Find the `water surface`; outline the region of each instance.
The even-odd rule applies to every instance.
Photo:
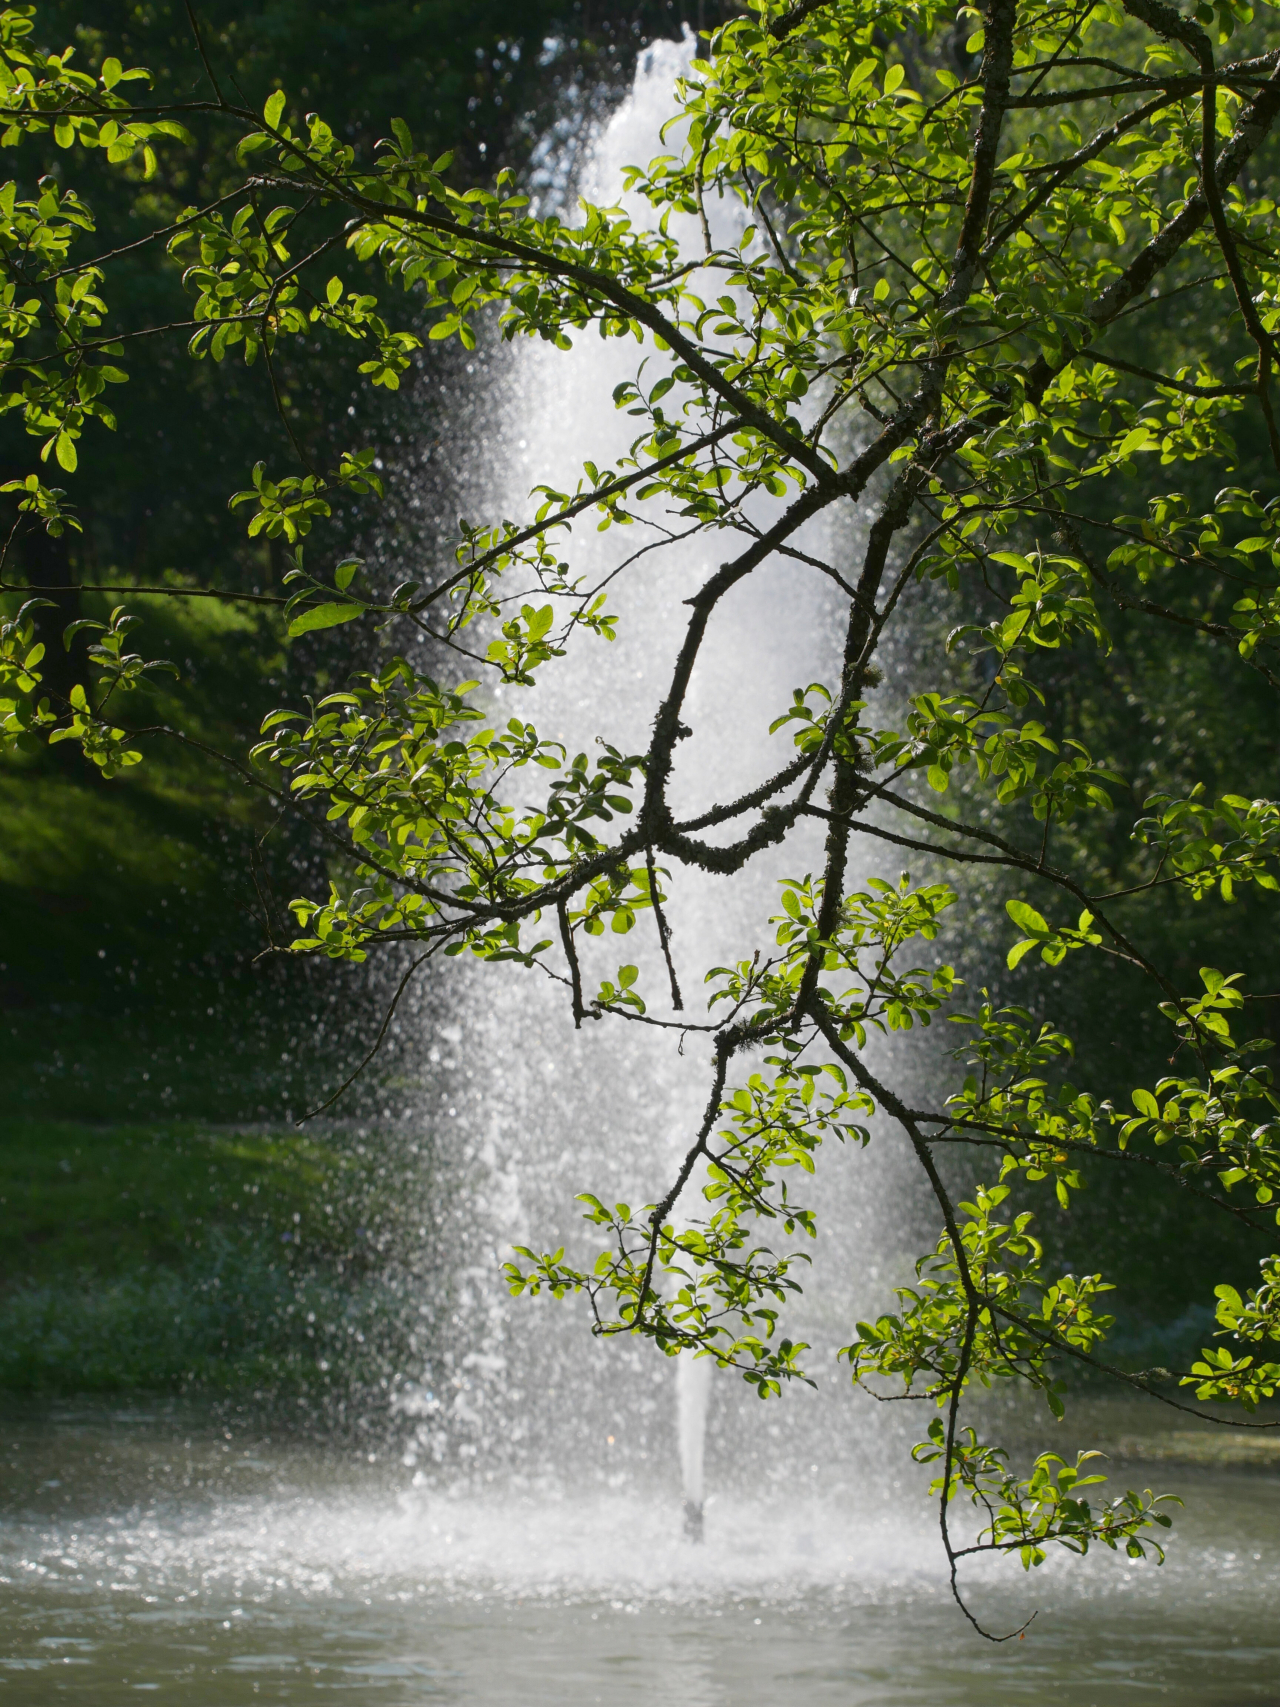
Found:
[[[0,1531],[0,1700],[20,1704],[71,1700],[111,1707],[149,1693],[184,1705],[339,1699],[353,1704],[474,1703],[488,1707],[641,1703],[941,1707],[1049,1701],[1071,1707],[1147,1701],[1215,1707],[1280,1702],[1280,1460],[1257,1436],[1136,1425],[1129,1412],[1112,1414],[1113,1477],[1127,1486],[1154,1481],[1185,1496],[1168,1565],[1160,1570],[1111,1556],[1050,1564],[1030,1578],[1008,1563],[974,1582],[974,1603],[1001,1628],[1040,1608],[1027,1639],[996,1649],[970,1633],[949,1601],[931,1520],[909,1490],[815,1487],[712,1498],[704,1548],[681,1541],[675,1490],[622,1475],[575,1488],[571,1465],[557,1483],[437,1486],[394,1454],[311,1443],[184,1409],[64,1406],[10,1413],[4,1421],[4,1516]]]

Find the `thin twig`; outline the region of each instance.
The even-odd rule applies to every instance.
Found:
[[[670,948],[671,932],[663,909],[652,845],[646,847],[646,861],[649,883],[649,891],[656,921],[659,939],[667,968],[673,1009],[677,1011],[683,1011],[684,1004]]]
[[[439,945],[435,943],[427,952],[411,963],[402,978],[384,1016],[382,1023],[373,1044],[359,1064],[331,1096],[318,1106],[302,1116],[295,1124],[300,1127],[332,1106],[361,1075],[380,1050],[400,1001],[415,973],[435,952]]]
[[[570,970],[570,982],[575,1029],[581,1029],[582,1021],[585,1016],[580,969],[565,901],[560,900],[556,908],[562,944]]]

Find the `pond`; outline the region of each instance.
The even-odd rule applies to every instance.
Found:
[[[526,1707],[640,1703],[957,1707],[1050,1700],[1062,1707],[1108,1707],[1127,1701],[1229,1707],[1280,1702],[1280,1463],[1269,1436],[1221,1432],[1115,1409],[1103,1418],[1117,1481],[1176,1490],[1186,1500],[1164,1568],[1112,1556],[1051,1562],[1028,1579],[1014,1563],[972,1580],[974,1603],[994,1628],[1008,1629],[1039,1608],[1026,1638],[997,1648],[973,1634],[950,1601],[929,1508],[912,1493],[822,1485],[711,1498],[703,1547],[682,1540],[673,1489],[629,1473],[574,1489],[571,1465],[554,1488],[520,1482],[437,1484],[393,1455],[307,1440],[189,1406],[115,1407],[65,1403],[4,1414],[4,1500],[0,1539],[0,1700],[17,1705],[76,1700],[108,1707],[147,1695],[194,1706],[335,1699],[383,1707],[442,1702]]]

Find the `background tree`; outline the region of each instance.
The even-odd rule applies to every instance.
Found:
[[[915,1455],[932,1463],[952,1581],[966,1555],[995,1551],[1038,1565],[1050,1544],[1147,1549],[1167,1517],[1150,1491],[1097,1502],[1087,1464],[1044,1452],[1025,1477],[963,1420],[972,1381],[1021,1383],[1062,1414],[1063,1368],[1083,1366],[1175,1406],[1275,1395],[1277,1107],[1252,985],[1266,958],[1184,979],[1143,940],[1143,902],[1166,890],[1196,905],[1275,889],[1280,808],[1242,784],[1181,792],[1149,753],[1135,807],[1056,660],[1112,651],[1112,610],[1188,635],[1273,691],[1279,610],[1274,502],[1238,481],[1246,433],[1280,470],[1272,388],[1277,276],[1265,162],[1280,99],[1280,53],[1243,5],[1187,17],[1154,0],[1066,7],[993,0],[979,14],[850,0],[766,4],[719,31],[709,60],[681,87],[679,151],[631,174],[656,219],[640,229],[617,208],[539,209],[500,171],[494,189],[460,188],[400,119],[373,157],[274,91],[259,115],[210,76],[197,110],[229,125],[246,170],[241,184],[155,231],[184,264],[193,354],[274,366],[290,340],[353,340],[370,383],[395,389],[421,337],[334,266],[339,250],[417,295],[436,339],[474,345],[479,316],[563,347],[584,328],[647,345],[648,365],[614,395],[641,423],[628,456],[586,466],[576,492],[537,487],[532,517],[463,527],[451,561],[385,587],[349,557],[319,567],[311,530],[342,500],[380,494],[371,445],[258,466],[232,505],[284,552],[277,602],[293,636],[396,620],[508,682],[529,683],[584,630],[611,632],[606,600],[576,576],[566,536],[579,516],[652,528],[668,511],[722,538],[726,561],[688,597],[684,637],[645,752],[572,758],[523,719],[496,725],[473,699],[395,655],[307,706],[271,713],[244,779],[328,838],[338,874],[327,895],[296,900],[297,952],[350,961],[412,943],[416,966],[442,952],[541,966],[563,980],[573,1010],[706,1032],[712,1059],[706,1114],[666,1195],[640,1212],[584,1198],[605,1243],[593,1266],[526,1249],[509,1272],[514,1290],[586,1291],[601,1334],[637,1333],[738,1369],[765,1397],[803,1374],[803,1347],[784,1332],[798,1237],[819,1233],[819,1217],[795,1187],[833,1135],[860,1142],[876,1109],[894,1123],[935,1198],[939,1237],[890,1311],[861,1326],[844,1354],[858,1383],[900,1382],[938,1409]],[[842,587],[847,625],[840,678],[797,690],[777,717],[795,749],[747,794],[679,818],[669,802],[690,679],[725,598],[818,515],[872,504],[856,568],[812,561]],[[1104,1169],[1156,1178],[1233,1226],[1232,1269],[1214,1288],[1220,1340],[1187,1369],[1125,1369],[1107,1359],[1102,1250],[1078,1273],[1048,1259],[1026,1197],[1066,1206]],[[1145,1076],[1109,1064],[1087,1091],[1061,1076],[1072,1041],[1025,1005],[970,991],[936,954],[955,894],[946,881],[853,884],[850,854],[862,836],[1002,880],[1010,975],[1096,956],[1124,969],[1167,1025],[1167,1069]],[[88,216],[68,190],[8,201],[13,401],[46,457],[68,468],[141,328],[106,323],[110,263],[69,259]],[[125,614],[94,629],[89,686],[48,689],[30,608],[5,627],[13,740],[74,740],[107,775],[139,763],[145,743],[187,736],[124,712],[156,665],[129,650]],[[826,826],[821,874],[783,882],[778,912],[732,967],[711,969],[712,1019],[685,1018],[662,908],[682,866],[730,879],[812,817]],[[126,105],[119,61],[89,79],[26,47],[26,20],[7,13],[10,131],[104,150],[111,165],[186,141],[186,104]],[[953,1092],[920,1109],[867,1065],[871,1030],[911,1031],[944,1010],[968,1029]],[[875,702],[876,662],[916,583],[952,600],[951,636],[924,651],[903,718],[884,724]],[[648,1012],[634,967],[598,957],[650,911],[669,966],[671,1018]],[[66,527],[61,496],[35,471],[13,493],[34,523]],[[752,221],[731,246],[716,245],[705,208],[712,193],[737,198]],[[1157,310],[1170,295],[1215,303],[1178,339]],[[960,1146],[979,1157],[985,1179],[961,1198],[942,1160]],[[700,1218],[675,1219],[696,1170],[707,1176]],[[537,810],[519,807],[534,765],[550,778]],[[1107,1024],[1126,1039],[1128,989]],[[1124,877],[1100,885],[1101,847]]]

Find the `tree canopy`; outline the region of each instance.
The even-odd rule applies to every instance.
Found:
[[[1148,1491],[1100,1499],[1087,1455],[1042,1453],[1027,1475],[966,1422],[966,1396],[977,1382],[1029,1386],[1060,1415],[1064,1368],[1082,1365],[1193,1412],[1229,1400],[1251,1412],[1280,1386],[1280,1254],[1265,1255],[1257,1285],[1215,1287],[1219,1340],[1190,1369],[1123,1370],[1107,1358],[1106,1273],[1063,1271],[1047,1257],[1029,1207],[1036,1192],[1068,1206],[1098,1167],[1154,1174],[1230,1219],[1250,1248],[1274,1249],[1280,1110],[1255,969],[1205,966],[1192,990],[1142,937],[1142,900],[1176,890],[1204,908],[1277,891],[1280,807],[1242,787],[1181,790],[1150,764],[1131,808],[1125,779],[1091,742],[1059,660],[1108,655],[1121,621],[1165,626],[1219,651],[1250,686],[1276,687],[1278,501],[1241,482],[1262,457],[1268,483],[1280,465],[1273,394],[1280,278],[1269,189],[1280,50],[1243,1],[1186,14],[1156,0],[1001,1],[959,10],[890,0],[762,0],[718,31],[678,93],[669,154],[636,164],[627,184],[653,211],[636,222],[619,206],[537,204],[508,169],[486,187],[421,149],[401,118],[374,147],[296,109],[282,88],[258,112],[202,48],[206,85],[198,97],[149,102],[144,78],[109,56],[95,76],[33,45],[22,9],[0,20],[7,146],[53,136],[69,168],[0,194],[5,269],[5,404],[30,435],[30,470],[7,485],[18,530],[78,525],[55,468],[71,477],[113,423],[111,395],[141,339],[176,334],[213,367],[260,362],[273,377],[291,344],[337,344],[367,383],[395,390],[426,341],[470,347],[482,324],[565,348],[585,333],[638,344],[636,376],[614,394],[636,424],[627,456],[587,464],[574,491],[541,484],[525,518],[462,525],[447,562],[405,564],[389,584],[351,556],[324,563],[317,530],[343,497],[377,501],[377,446],[324,435],[325,449],[281,412],[290,448],[258,463],[229,501],[251,538],[276,542],[280,579],[255,597],[279,609],[294,638],[353,623],[428,636],[441,663],[430,676],[401,652],[268,717],[252,754],[228,754],[255,788],[315,824],[335,853],[333,884],[294,902],[297,953],[356,960],[412,949],[400,989],[426,959],[463,954],[546,968],[576,1015],[704,1033],[711,1061],[705,1117],[657,1203],[637,1209],[584,1196],[599,1259],[585,1268],[559,1252],[516,1252],[512,1290],[588,1295],[600,1334],[638,1334],[738,1369],[764,1397],[803,1377],[805,1347],[787,1336],[785,1304],[799,1288],[795,1239],[822,1235],[809,1181],[832,1140],[865,1144],[877,1110],[900,1134],[934,1196],[937,1244],[921,1256],[915,1284],[844,1349],[853,1380],[885,1395],[897,1385],[937,1406],[915,1454],[938,1467],[934,1489],[957,1598],[960,1561],[996,1551],[1034,1566],[1050,1546],[1159,1549],[1162,1499]],[[870,507],[854,563],[805,559],[843,601],[843,666],[838,678],[798,685],[773,724],[791,756],[761,754],[760,783],[678,815],[671,794],[698,659],[733,589],[787,552],[807,522]],[[616,616],[574,567],[573,527],[638,528],[648,538],[676,519],[716,538],[723,564],[686,598],[683,638],[645,751],[569,755],[531,721],[495,720],[481,681],[535,684],[572,647],[608,643]],[[1082,1089],[1067,1078],[1072,1040],[1032,1003],[967,992],[930,945],[945,944],[954,889],[943,878],[857,886],[850,862],[862,838],[1007,882],[1009,988],[1036,965],[1102,956],[1140,980],[1168,1031],[1169,1071]],[[190,737],[128,713],[162,665],[130,649],[128,604],[93,625],[88,673],[63,694],[44,683],[45,660],[28,601],[6,621],[0,652],[5,737],[15,744],[74,741],[107,777],[140,763],[149,743]],[[145,237],[182,264],[188,307],[175,325],[129,321],[110,307],[118,233],[98,234],[71,167],[88,150],[143,180],[192,145],[193,124],[227,129],[242,165],[215,195],[156,220]],[[821,871],[781,884],[776,911],[728,968],[695,968],[712,985],[709,1017],[688,1017],[663,909],[683,870],[731,882],[817,819],[826,831]],[[910,1032],[943,1014],[964,1028],[953,1085],[923,1109],[871,1069],[866,1044],[874,1031]],[[951,614],[950,633],[923,649],[904,716],[889,726],[876,715],[877,661],[907,618],[910,588],[927,583]],[[635,966],[615,965],[615,939],[653,919],[669,987],[640,990]],[[1101,892],[1088,854],[1095,821],[1129,848],[1129,878]],[[968,1150],[986,1176],[962,1197],[939,1157]],[[709,198],[730,198],[744,210],[739,234],[716,242]],[[1169,336],[1168,304],[1192,298],[1190,324]],[[342,258],[378,274],[392,295],[352,278]]]

